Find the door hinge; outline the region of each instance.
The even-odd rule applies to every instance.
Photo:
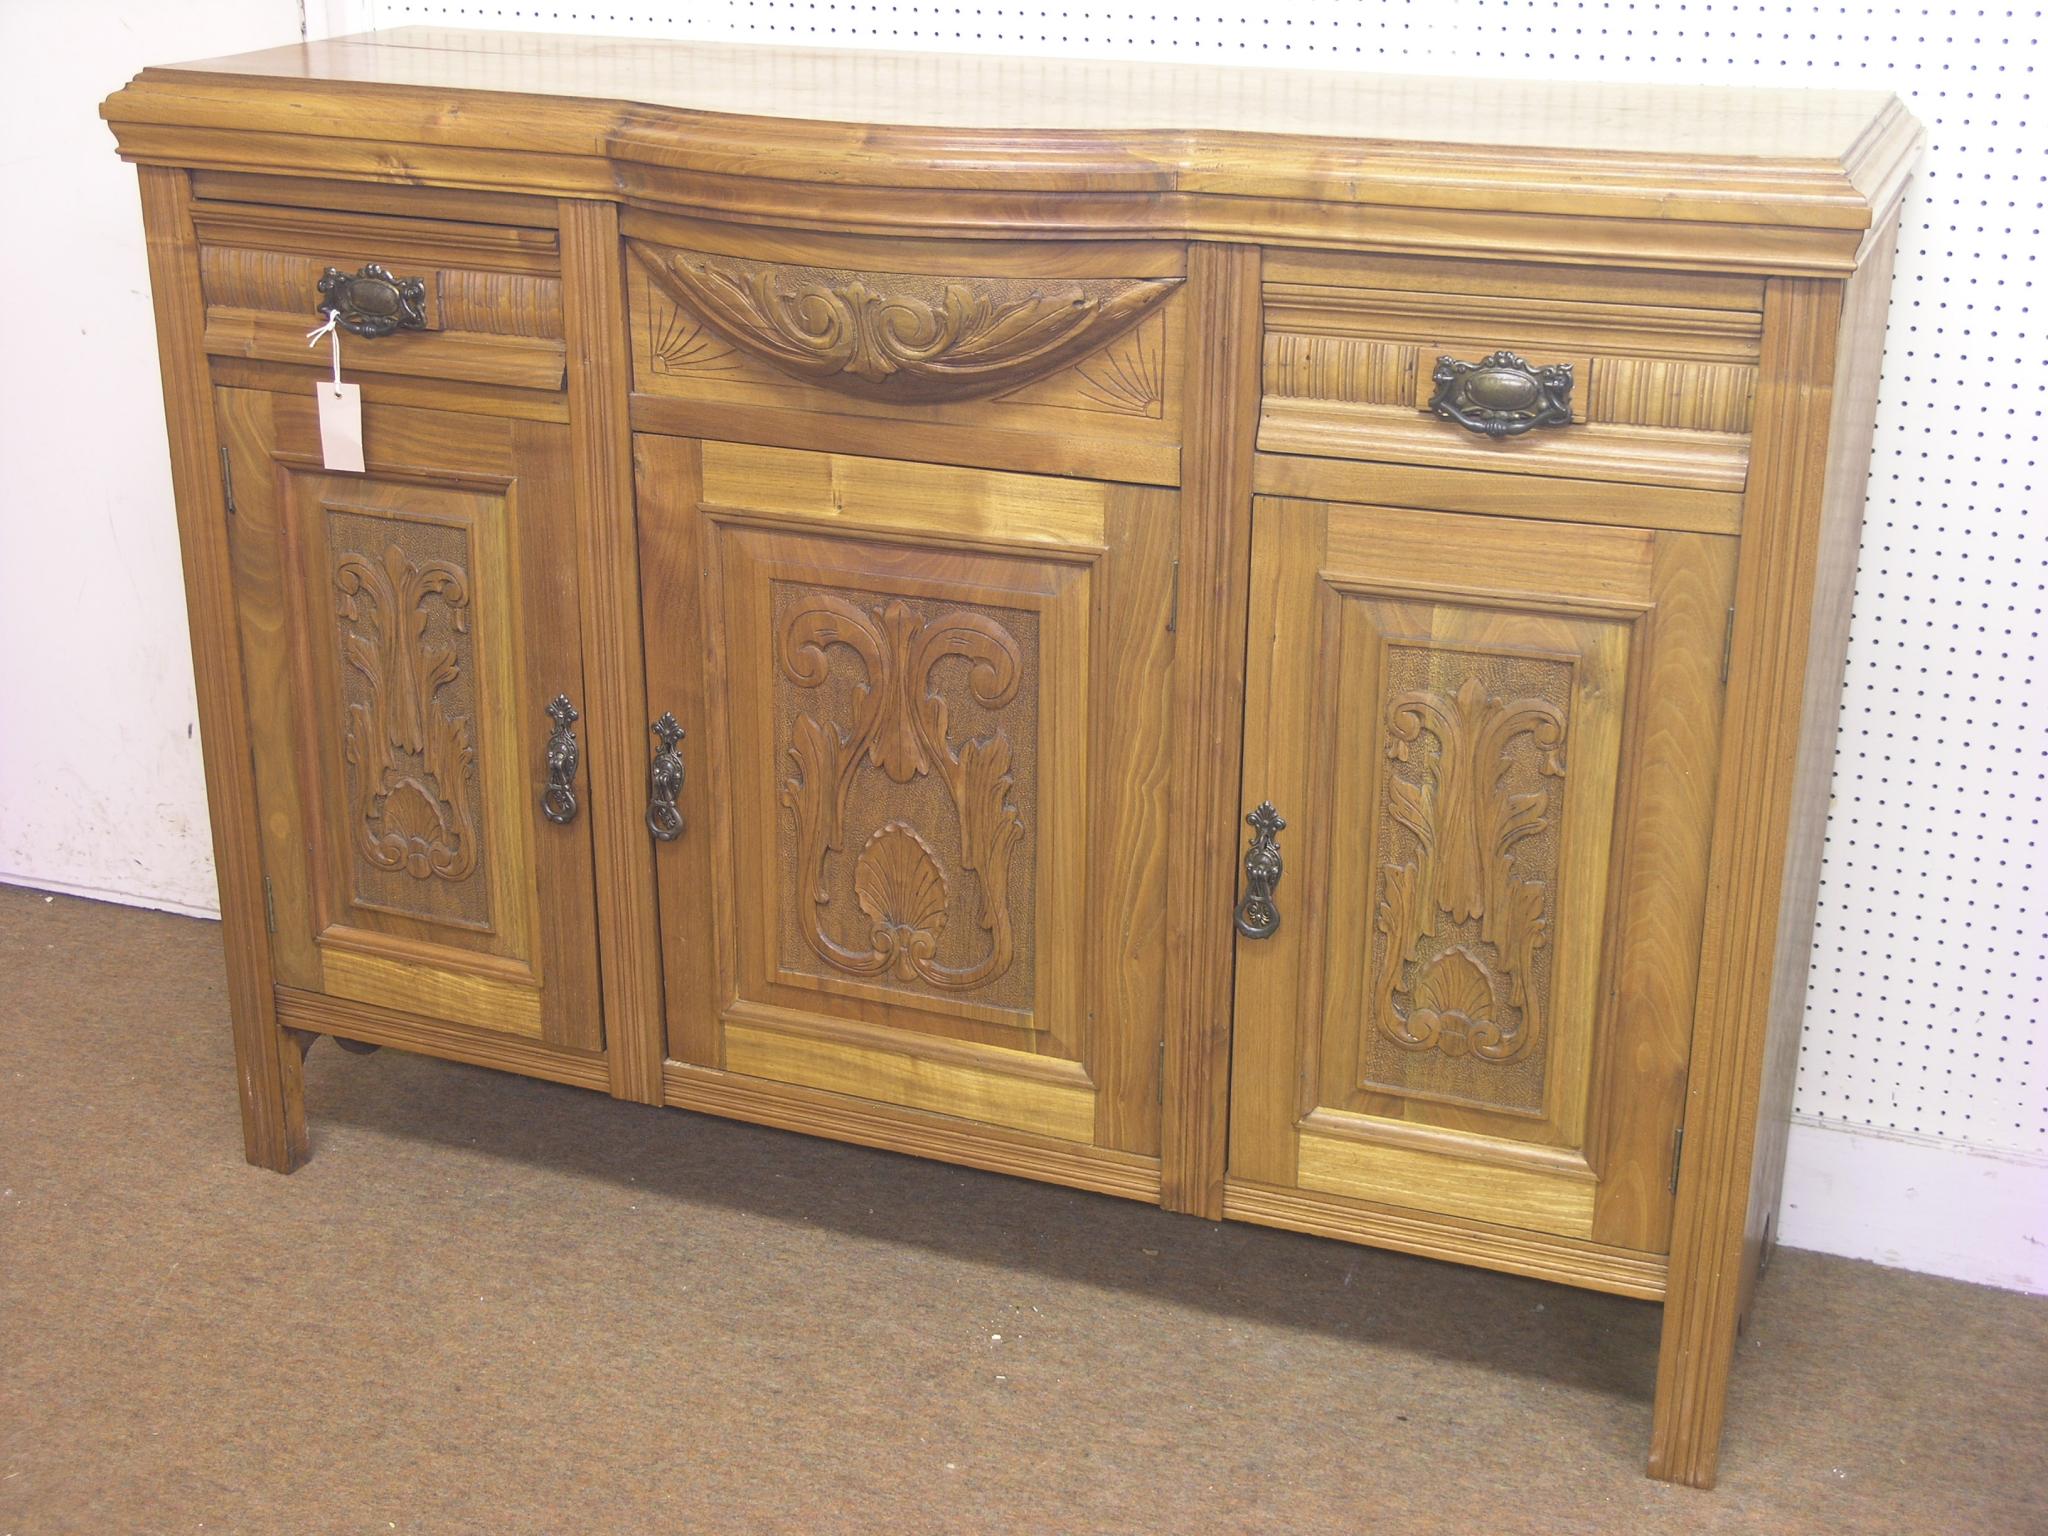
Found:
[[[1166,626],[1167,633],[1176,633],[1180,587],[1180,559],[1176,555],[1171,564],[1171,586],[1168,616]]]
[[[1158,1069],[1155,1079],[1155,1101],[1163,1109],[1166,1065],[1166,1045],[1163,1039],[1158,1043]]]
[[[274,935],[278,930],[273,879],[266,875],[263,880],[265,909],[268,931]]]
[[[1677,1194],[1685,1133],[1683,1125],[1674,1132],[1674,1144],[1669,1185],[1670,1193]]]
[[[1725,685],[1728,681],[1731,667],[1733,638],[1735,625],[1735,610],[1732,606],[1727,609],[1724,626],[1723,648],[1720,667],[1720,682]]]
[[[230,517],[238,514],[232,479],[232,464],[229,448],[223,443],[219,448],[222,482],[226,512]]]

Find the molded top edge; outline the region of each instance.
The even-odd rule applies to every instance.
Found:
[[[410,136],[413,141],[592,155],[697,170],[842,184],[1098,191],[1147,189],[1359,203],[1669,219],[1844,231],[1868,229],[1900,187],[1922,142],[1919,127],[1889,93],[1367,75],[1337,71],[645,41],[409,27],[145,71],[101,108],[109,121],[200,127],[253,127],[339,138]],[[334,113],[335,96],[385,98],[390,111]]]

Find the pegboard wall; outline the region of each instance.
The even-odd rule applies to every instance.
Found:
[[[592,8],[333,0],[325,18],[332,32],[419,24],[827,46],[1161,59],[1392,72],[1889,89],[1907,98],[1931,139],[1906,208],[1888,332],[1796,1106],[1799,1117],[2032,1159],[2048,1158],[2048,1016],[2043,1004],[2048,928],[2040,822],[2048,747],[2048,694],[2040,680],[2044,594],[2042,434],[2048,395],[2048,329],[2039,310],[2044,207],[2048,207],[2048,123],[2032,98],[2048,20],[2041,9],[1770,0],[1335,0],[1131,5],[898,3],[894,0],[723,0]]]

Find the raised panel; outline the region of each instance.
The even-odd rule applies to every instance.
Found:
[[[1065,886],[1043,875],[1074,863],[1078,809],[1046,793],[1047,761],[1068,772],[1085,769],[1087,569],[1013,559],[904,562],[898,547],[735,527],[720,534],[728,632],[746,645],[742,624],[761,623],[771,674],[767,732],[737,715],[734,750],[775,781],[772,843],[759,827],[743,833],[743,852],[773,849],[777,942],[770,981],[793,984],[1027,1029],[1053,1029],[1059,1008],[1038,958],[1043,941],[1071,944],[1076,920]]]
[[[1353,901],[1370,910],[1366,950],[1333,949],[1332,1007],[1356,1023],[1337,1035],[1324,1100],[1405,1118],[1427,1118],[1435,1104],[1528,1118],[1568,1145],[1583,1123],[1584,1040],[1557,1024],[1591,1014],[1619,747],[1618,719],[1628,640],[1625,621],[1543,616],[1450,603],[1401,603],[1354,595],[1344,600],[1343,705],[1348,717],[1372,723],[1343,741],[1335,808],[1340,826],[1357,817],[1370,832],[1363,898],[1349,892],[1332,921],[1350,922]]]
[[[1283,927],[1272,940],[1240,945],[1232,1142],[1234,1173],[1245,1180],[1657,1252],[1669,1231],[1668,1155],[1682,1094],[1690,981],[1697,965],[1715,720],[1719,627],[1732,591],[1732,544],[1705,536],[1263,500],[1255,523],[1253,648],[1245,795],[1278,802],[1289,821]]]
[[[1078,1058],[1086,819],[1089,557],[1073,562],[1004,553],[935,550],[838,531],[756,527],[716,514],[709,530],[727,669],[717,682],[726,702],[736,860],[759,874],[752,910],[737,923],[737,999],[843,1018],[870,1017],[878,1004],[894,1028]]]
[[[334,643],[326,648],[342,721],[342,786],[350,857],[345,878],[351,905],[489,932],[493,925],[490,874],[483,856],[484,776],[477,759],[485,690],[479,672],[472,593],[478,561],[470,532],[490,510],[457,493],[461,506],[421,515],[419,492],[404,514],[362,506],[342,481],[323,483],[318,495],[325,547],[314,554],[334,595]]]
[[[1157,1063],[1164,981],[1156,946],[1163,905],[1164,687],[1170,655],[1171,496],[1086,483],[722,444],[640,439],[639,453],[651,699],[699,735],[681,807],[686,830],[661,855],[663,947],[671,958],[670,1053],[677,1061],[1121,1151],[1157,1152]]]
[[[378,935],[518,962],[527,1005],[502,1013],[502,1026],[538,1034],[537,914],[529,885],[536,840],[526,812],[514,649],[523,614],[511,587],[508,514],[504,493],[292,469],[282,471],[286,548],[298,556],[301,674],[308,685],[300,707],[300,740],[324,833],[311,844],[314,928],[328,990],[368,1002],[388,1002],[388,993],[357,960],[386,950]]]
[[[236,493],[235,542],[268,870],[278,919],[272,950],[281,981],[304,990],[588,1050],[599,1045],[588,821],[559,826],[541,815],[548,699],[557,690],[580,696],[573,567],[562,563],[556,520],[540,514],[565,488],[567,443],[560,427],[372,407],[366,414],[367,472],[346,475],[321,468],[312,398],[219,391]]]

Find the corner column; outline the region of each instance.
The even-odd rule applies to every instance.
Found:
[[[204,309],[188,174],[179,169],[144,164],[138,168],[169,443],[226,960],[226,973],[247,1161],[286,1174],[305,1161],[309,1148],[303,1096],[303,1052],[278,1023],[267,926],[258,813],[232,571],[228,519],[204,335]]]

